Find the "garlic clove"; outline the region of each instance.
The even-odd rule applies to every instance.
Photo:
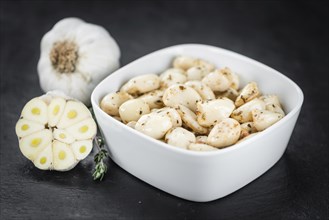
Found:
[[[240,123],[251,122],[252,120],[252,113],[251,115],[252,110],[257,109],[261,110],[265,110],[265,103],[261,100],[257,98],[254,99],[244,104],[232,112],[231,117],[240,122]]]
[[[231,115],[232,112],[235,108],[233,101],[227,98],[221,98],[219,99],[202,101],[197,103],[197,112],[196,110],[197,119],[198,123],[202,126],[206,127],[210,127],[222,120],[222,119],[227,118]]]
[[[137,98],[140,99],[149,105],[150,109],[158,108],[162,108],[164,105],[162,99],[164,92],[164,90],[156,90],[149,92]]]
[[[196,140],[195,135],[191,132],[185,129],[180,127],[176,127],[168,131],[165,136],[165,141],[170,145],[185,149],[187,148],[189,144],[194,143]]]
[[[113,116],[111,117],[120,122],[123,122],[119,116]]]
[[[183,70],[186,70],[192,67],[200,67],[204,68],[209,72],[215,69],[215,66],[211,63],[208,62],[201,59],[197,59],[193,57],[187,56],[179,56],[175,58],[173,62],[173,67],[175,68],[179,68]]]
[[[195,58],[187,56],[180,56],[176,57],[173,61],[173,67],[175,68],[179,68],[183,70],[186,70],[194,66],[194,64]]]
[[[124,91],[132,95],[137,95],[152,91],[158,89],[160,86],[160,79],[158,75],[154,74],[144,74],[146,75],[142,75],[134,77],[121,87],[120,91]]]
[[[36,167],[42,170],[48,170],[52,169],[53,161],[52,143],[49,143],[43,151],[41,151],[33,162]]]
[[[278,96],[274,95],[264,95],[258,98],[263,101],[264,101],[266,108],[266,110],[270,111],[284,115],[285,115],[285,112],[283,110],[280,102]]]
[[[47,111],[47,105],[44,101],[39,98],[33,98],[35,99],[30,100],[24,107],[21,114],[23,118],[36,122],[43,124],[45,124],[48,122]]]
[[[215,92],[223,92],[227,90],[230,87],[231,83],[227,77],[219,70],[217,70],[208,74],[202,79],[202,83],[203,83],[209,87]]]
[[[111,116],[118,116],[119,114],[119,108],[121,104],[128,100],[132,99],[133,97],[127,93],[120,91],[122,92],[110,93],[108,94],[101,100],[100,105],[101,109]]]
[[[235,120],[230,118],[226,118],[221,121],[213,127],[208,136],[207,143],[208,144],[215,147],[220,148],[226,147],[235,144],[238,140],[240,136],[241,130],[241,128],[239,122]]]
[[[82,140],[94,138],[95,135],[97,131],[96,123],[95,122],[92,118],[89,118],[84,120],[65,129],[69,135],[70,133],[74,139],[75,138],[77,140]]]
[[[239,85],[240,83],[238,75],[236,73],[232,72],[230,68],[226,67],[220,70],[227,78],[230,82],[230,88],[235,89],[233,90],[237,90],[239,89]]]
[[[64,171],[72,169],[76,164],[77,164],[78,160],[76,160],[74,155],[71,149],[67,144],[54,140],[53,145],[53,168],[58,171]]]
[[[243,88],[238,97],[237,97],[235,101],[235,105],[238,107],[250,101],[260,95],[260,91],[259,90],[256,82],[250,82]]]
[[[121,118],[124,123],[127,123],[131,121],[137,121],[141,116],[149,113],[150,111],[149,105],[140,99],[132,99],[123,103],[119,108],[119,114]]]
[[[45,125],[22,118],[16,123],[16,127],[15,128],[17,136],[20,138],[27,136],[33,133],[41,130],[45,128]]]
[[[169,107],[165,107],[161,109],[159,109],[153,113],[163,115],[165,115],[169,117],[170,118],[173,125],[173,127],[178,127],[182,126],[182,120],[179,114],[174,108]]]
[[[188,81],[184,84],[196,90],[199,94],[203,100],[210,100],[215,99],[215,96],[213,92],[210,87],[209,87],[203,83],[199,81]]]
[[[48,107],[48,125],[52,127],[57,125],[64,111],[66,103],[66,100],[60,97],[52,99]]]
[[[199,143],[191,143],[187,148],[188,150],[195,151],[214,151],[218,150],[218,149],[207,144]]]
[[[221,92],[216,94],[217,96],[217,98],[225,97],[231,99],[233,101],[235,101],[238,96],[239,96],[239,92],[236,90],[232,88],[228,88],[225,92]]]
[[[134,129],[135,129],[136,123],[138,122],[134,121],[131,121],[126,124],[126,125]]]
[[[65,109],[62,116],[57,125],[57,128],[63,129],[68,127],[91,116],[91,114],[87,107],[85,105],[80,102],[74,101],[68,101],[65,107]]]
[[[69,144],[70,144],[76,141],[74,137],[68,132],[65,130],[61,129],[57,129],[55,128],[53,132],[53,135],[54,139],[55,139],[64,143]]]
[[[92,149],[93,145],[93,143],[92,139],[87,140],[77,141],[71,144],[70,146],[74,154],[76,159],[81,160],[85,159],[88,156]]]
[[[196,66],[198,67],[193,67],[189,68],[186,72],[188,82],[189,81],[201,81],[203,77],[207,75],[209,73],[207,69],[202,67]]]
[[[264,130],[272,125],[283,118],[284,116],[284,115],[270,111],[266,110],[261,110],[256,109],[252,110],[252,116],[255,128],[259,131],[260,131]]]
[[[178,69],[172,68],[167,70],[160,75],[160,84],[161,88],[167,88],[175,84],[182,84],[186,82],[187,80],[187,78],[183,70],[182,69]]]
[[[173,127],[170,117],[163,115],[151,113],[149,114],[143,115],[137,122],[134,128],[138,131],[156,139],[162,139],[169,129]]]
[[[240,139],[242,139],[252,134],[257,132],[257,130],[254,125],[254,122],[245,122],[247,123],[240,124],[241,128]]]
[[[204,127],[201,126],[197,121],[197,116],[191,110],[186,107],[182,105],[178,105],[175,109],[180,115],[185,125],[186,126],[191,129],[198,134],[204,134],[208,133],[208,129]]]
[[[259,133],[261,132],[256,132],[254,133],[253,133],[249,135],[244,137],[237,142],[235,143],[237,144],[242,142],[248,139],[250,139],[250,138],[255,136]]]
[[[207,136],[203,135],[199,136],[196,136],[196,143],[206,144],[207,142]]]
[[[42,129],[44,130],[39,131],[27,136],[20,139],[19,142],[19,146],[21,151],[24,156],[33,161],[37,156],[39,152],[41,152],[52,140],[52,133],[51,131],[47,129]]]
[[[215,69],[215,65],[214,64],[204,60],[200,59],[195,59],[193,63],[193,66],[204,68],[208,73],[214,70]]]
[[[163,101],[166,106],[171,107],[175,107],[178,105],[183,105],[194,111],[196,110],[196,104],[197,102],[202,100],[201,96],[199,95],[197,91],[190,87],[182,84],[175,84],[166,89],[163,96]]]

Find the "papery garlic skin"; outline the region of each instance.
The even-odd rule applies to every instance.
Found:
[[[119,67],[120,50],[116,42],[111,36],[103,27],[85,22],[77,18],[65,18],[56,23],[52,29],[43,36],[41,43],[41,52],[38,64],[38,70],[40,85],[42,89],[46,92],[53,90],[59,90],[72,97],[79,100],[88,106],[90,103],[90,95],[96,85],[108,75]]]

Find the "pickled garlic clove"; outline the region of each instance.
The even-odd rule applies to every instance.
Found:
[[[259,96],[260,92],[258,88],[257,83],[253,82],[250,82],[243,88],[238,97],[237,97],[235,101],[235,105],[238,107],[250,101]]]
[[[138,120],[134,128],[138,131],[156,139],[160,139],[164,137],[167,132],[173,125],[170,117],[163,115],[151,113],[150,114],[144,115]]]
[[[283,118],[284,116],[284,115],[270,111],[266,110],[260,110],[256,109],[252,111],[252,116],[255,128],[259,131],[260,131],[264,130],[272,125]]]
[[[229,146],[235,144],[238,140],[240,136],[241,128],[239,122],[235,120],[230,118],[226,118],[221,121],[213,127],[208,136],[207,143],[208,144],[214,147],[221,148]]]
[[[197,143],[191,143],[187,148],[188,150],[195,151],[214,151],[218,150],[218,149],[207,144]]]
[[[119,110],[119,114],[121,118],[124,123],[127,123],[131,121],[137,121],[141,116],[149,113],[150,111],[149,105],[140,99],[132,99],[125,102],[120,106]]]
[[[204,127],[201,126],[197,121],[197,116],[191,110],[186,107],[182,105],[180,105],[175,108],[176,110],[180,115],[185,126],[189,128],[198,134],[206,134],[208,133],[208,129]]]
[[[101,100],[100,105],[101,109],[108,114],[114,116],[118,116],[119,114],[119,108],[121,105],[123,103],[128,100],[132,99],[133,97],[126,92],[122,91],[121,92],[111,93],[108,94]]]
[[[175,84],[166,89],[163,96],[163,101],[166,106],[171,107],[175,107],[178,105],[183,105],[194,111],[196,110],[196,104],[197,102],[202,100],[202,99],[198,92],[192,88],[188,86],[181,84]]]
[[[195,135],[191,132],[183,128],[179,127],[169,130],[165,136],[165,141],[170,145],[186,149],[189,145],[190,144],[195,142],[196,140]]]

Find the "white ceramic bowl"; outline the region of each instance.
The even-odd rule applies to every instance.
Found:
[[[157,51],[143,57],[121,68],[105,79],[96,87],[91,96],[92,106],[98,122],[100,130],[104,137],[112,160],[129,173],[157,188],[176,196],[192,201],[203,202],[214,200],[225,196],[239,189],[254,180],[268,170],[280,159],[286,148],[301,108],[303,100],[303,94],[300,88],[290,79],[269,67],[251,59],[233,52],[211,46],[195,44],[187,44],[174,46]],[[119,122],[102,111],[99,106],[100,99],[108,93],[117,91],[126,81],[135,76],[150,73],[159,73],[170,67],[173,58],[179,55],[188,55],[204,59],[213,63],[219,67],[227,66],[237,72],[243,85],[250,81],[256,81],[263,94],[277,94],[287,114],[283,119],[259,134],[236,145],[213,152],[193,152],[168,145],[145,135]]]

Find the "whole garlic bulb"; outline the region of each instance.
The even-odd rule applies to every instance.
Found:
[[[120,50],[116,42],[104,28],[100,26],[84,22],[83,20],[76,18],[65,18],[56,23],[49,32],[45,34],[41,42],[41,52],[38,64],[38,71],[41,88],[46,92],[53,90],[59,90],[72,97],[82,101],[85,105],[90,105],[90,96],[95,86],[108,75],[119,67]]]

